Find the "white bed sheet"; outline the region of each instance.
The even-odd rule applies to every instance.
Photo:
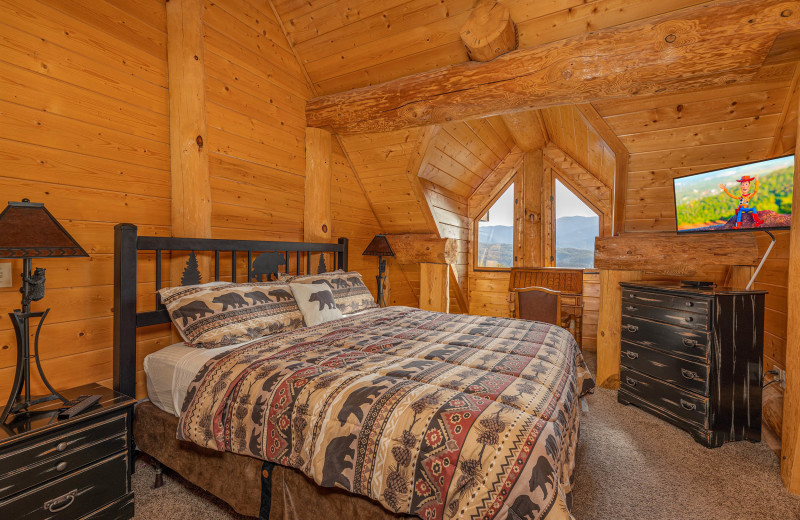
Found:
[[[189,346],[185,343],[181,342],[166,347],[146,356],[143,362],[143,368],[145,372],[148,396],[151,402],[161,410],[179,417],[189,385],[208,360],[220,353],[240,347],[248,342],[210,349],[206,349]],[[344,315],[343,318],[359,314],[365,311]]]

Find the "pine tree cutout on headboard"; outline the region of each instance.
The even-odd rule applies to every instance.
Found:
[[[197,285],[201,283],[201,277],[197,260],[194,251],[192,251],[187,261],[181,280],[181,285],[185,286],[190,285]]]
[[[327,272],[327,266],[326,268],[325,258],[323,253],[321,253],[318,268],[318,270],[317,274],[323,274]]]

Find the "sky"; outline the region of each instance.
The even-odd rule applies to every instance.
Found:
[[[596,216],[596,214],[590,209],[576,196],[560,182],[556,179],[556,218],[568,216]],[[513,226],[513,199],[514,189],[512,184],[507,190],[497,201],[492,207],[489,212],[489,222],[481,222],[480,226],[493,226],[498,225],[509,226]]]

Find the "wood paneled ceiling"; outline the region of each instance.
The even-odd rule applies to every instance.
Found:
[[[459,35],[459,30],[476,4],[475,0],[271,0],[285,28],[288,37],[319,95],[350,90],[453,64],[470,61]],[[524,0],[504,0],[517,27],[520,48],[530,47],[642,19],[704,3],[697,0]]]

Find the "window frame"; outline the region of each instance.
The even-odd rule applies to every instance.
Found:
[[[556,189],[555,181],[557,181],[567,189],[597,215],[598,219],[598,237],[605,237],[605,214],[594,203],[589,200],[573,187],[569,181],[559,172],[557,168],[553,168],[553,184],[552,191],[553,195],[551,220],[552,224],[552,240],[553,262],[553,267],[557,267],[556,262],[557,256],[556,251],[557,238],[556,223],[557,219],[556,215],[557,210]],[[593,268],[580,268],[585,270]]]
[[[473,230],[473,242],[475,245],[472,252],[472,271],[479,272],[509,272],[515,266],[505,267],[478,267],[479,237],[479,223],[481,219],[494,205],[499,199],[503,195],[513,186],[514,190],[514,213],[513,230],[512,257],[516,256],[518,244],[518,227],[520,222],[519,207],[519,202],[521,191],[521,187],[518,182],[520,173],[516,172],[488,202],[483,212],[478,215],[472,222]],[[516,257],[512,263],[516,264]]]

